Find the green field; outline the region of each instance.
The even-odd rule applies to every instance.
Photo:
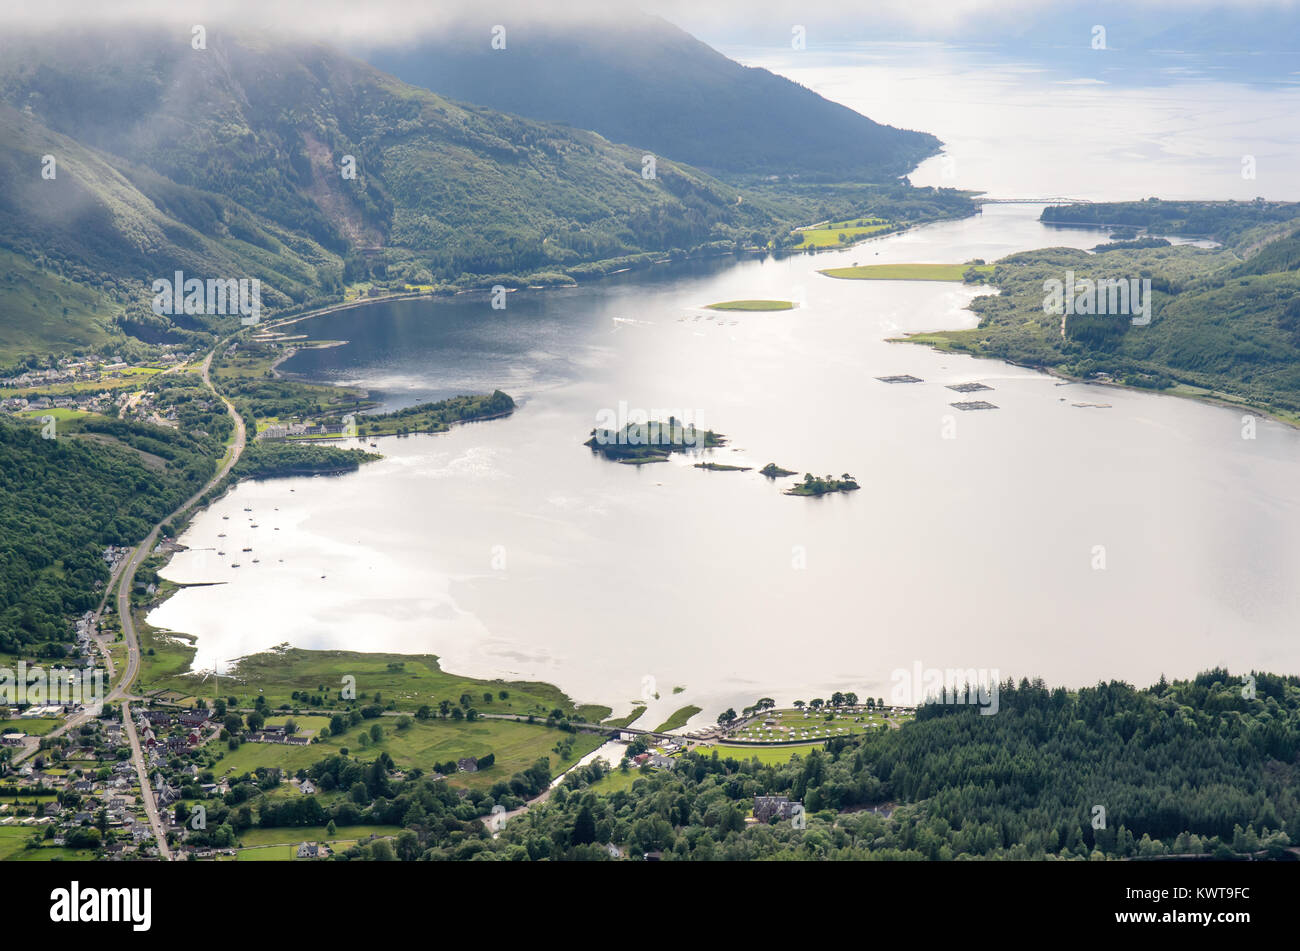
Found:
[[[43,736],[60,726],[63,721],[57,718],[19,718],[5,722],[4,731],[23,733],[35,736]]]
[[[293,720],[297,727],[299,733],[317,734],[323,727],[328,727],[331,718],[324,716],[300,715],[285,714],[266,717],[265,724],[269,726],[282,726],[289,720]]]
[[[899,263],[823,269],[819,273],[833,278],[859,280],[947,281],[963,282],[966,271],[973,270],[984,279],[992,275],[995,266],[986,264]]]
[[[639,719],[646,709],[646,705],[640,704],[633,708],[631,712],[623,717],[610,719],[604,722],[604,725],[615,727],[627,727]]]
[[[13,826],[0,826],[0,861],[86,861],[94,859],[94,852],[87,850],[78,851],[46,844],[38,849],[28,849],[27,845],[36,830],[43,835],[45,826],[34,827],[15,825]]]
[[[666,732],[683,726],[692,717],[701,711],[702,708],[693,705],[689,705],[675,711],[668,719],[655,728],[655,732]]]
[[[463,693],[472,697],[472,705],[483,713],[535,714],[543,718],[556,708],[573,717],[578,712],[572,701],[553,685],[532,682],[483,681],[443,672],[435,655],[410,655],[288,649],[274,650],[241,658],[231,675],[220,678],[220,696],[236,698],[240,707],[251,707],[260,692],[274,710],[285,704],[310,716],[312,708],[290,697],[296,691],[322,696],[329,705],[344,706],[336,698],[346,676],[355,677],[355,688],[361,705],[372,703],[377,693],[382,706],[393,703],[399,711],[413,713],[423,704],[436,708],[443,698],[456,704]],[[195,651],[186,643],[142,627],[140,644],[145,652],[137,688],[141,692],[167,688],[189,695],[200,689],[200,677],[184,673]],[[212,682],[209,678],[199,694],[212,697]],[[492,695],[490,702],[483,699],[484,692]]]
[[[792,247],[797,250],[805,250],[811,248],[841,247],[890,229],[892,225],[884,219],[872,217],[865,217],[830,223],[823,227],[806,229],[792,233],[800,237],[800,242]]]
[[[630,767],[626,772],[616,768],[586,788],[604,795],[608,795],[630,789],[635,782],[643,777],[639,769]]]
[[[759,742],[769,740],[822,742],[835,736],[853,735],[878,729],[887,725],[885,715],[873,712],[803,712],[793,709],[771,710],[761,719],[740,730],[729,733],[727,738]],[[910,715],[896,715],[891,718],[898,720],[910,719]],[[773,726],[770,730],[762,724],[769,720]]]
[[[87,416],[98,415],[86,411],[62,407],[55,407],[43,410],[25,410],[15,415],[20,417],[38,419],[45,416],[49,416],[60,421]]]
[[[795,305],[793,301],[777,300],[748,299],[722,302],[707,305],[707,309],[722,311],[781,311],[793,309]]]
[[[555,774],[600,746],[602,736],[573,734],[544,726],[504,720],[480,720],[473,722],[446,720],[414,721],[406,731],[397,729],[395,716],[367,720],[343,734],[303,746],[245,742],[237,751],[226,751],[213,768],[218,776],[239,775],[263,766],[277,766],[291,773],[310,766],[346,747],[355,758],[368,762],[386,751],[401,770],[416,766],[430,772],[435,764],[470,756],[481,757],[493,752],[496,762],[489,769],[473,773],[457,773],[451,780],[461,787],[487,787],[528,767],[541,757],[549,757]],[[377,723],[383,728],[383,739],[362,749],[359,735]],[[562,760],[553,747],[566,738],[574,739],[569,760]]]
[[[373,835],[395,835],[402,830],[400,826],[366,825],[338,826],[334,837],[327,836],[326,827],[250,828],[240,836],[241,846],[246,849],[272,846],[295,846],[302,842],[338,842],[346,840],[351,842]]]
[[[821,749],[822,743],[759,747],[728,745],[721,744],[713,747],[721,758],[731,757],[743,761],[754,759],[765,765],[781,765],[787,763],[795,755],[806,756],[812,749]]]

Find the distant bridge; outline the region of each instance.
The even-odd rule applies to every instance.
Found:
[[[1049,198],[977,198],[973,200],[978,204],[1053,204],[1057,205],[1066,204],[1091,204],[1091,200],[1063,197],[1053,197]]]

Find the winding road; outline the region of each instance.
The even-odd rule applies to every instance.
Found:
[[[139,672],[141,654],[130,602],[133,578],[142,563],[153,551],[163,524],[180,517],[200,501],[203,496],[226,477],[238,461],[246,445],[246,427],[243,419],[229,399],[217,392],[210,379],[211,362],[218,350],[230,343],[229,338],[217,344],[202,362],[202,379],[209,390],[221,400],[234,422],[234,439],[227,449],[224,462],[214,476],[199,490],[166,518],[154,526],[149,534],[114,571],[96,616],[96,626],[113,587],[117,583],[117,610],[127,651],[126,668],[106,697],[106,701],[121,700],[124,731],[130,745],[143,802],[160,854],[166,861],[173,858],[150,784],[143,751],[131,716],[130,701],[138,699],[130,694],[130,689]],[[71,718],[48,736],[56,736],[88,720],[88,713]],[[96,636],[96,642],[102,652],[111,679],[115,666],[107,645]],[[20,760],[36,750],[25,750]]]

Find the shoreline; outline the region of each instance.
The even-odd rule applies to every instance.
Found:
[[[508,293],[523,290],[547,291],[585,286],[614,275],[665,265],[727,257],[770,255],[779,258],[844,250],[873,241],[892,237],[935,224],[981,216],[983,210],[978,207],[969,214],[908,223],[894,230],[862,236],[859,240],[840,245],[823,247],[770,249],[757,248],[735,249],[708,253],[701,251],[688,252],[681,258],[662,257],[655,260],[628,264],[617,269],[601,273],[584,281],[573,279],[573,283],[536,285],[530,284],[507,288]],[[250,329],[261,332],[373,304],[446,298],[490,290],[490,285],[397,293],[329,304],[301,314],[278,317]],[[589,262],[595,266],[604,262]],[[792,229],[793,234],[802,229]],[[342,345],[343,341],[331,345]]]
[[[1192,385],[1180,383],[1163,391],[1106,380],[1096,380],[1072,376],[1050,366],[1017,362],[1000,356],[976,354],[968,351],[944,346],[934,340],[921,338],[946,330],[917,331],[904,337],[884,338],[890,343],[926,346],[936,352],[973,359],[1001,362],[1008,366],[1031,370],[1069,383],[1108,387],[1153,396],[1162,396],[1183,399],[1209,406],[1248,412],[1252,415],[1279,423],[1293,429],[1300,429],[1300,414],[1291,416],[1281,409],[1236,400],[1227,395],[1217,394],[1212,391],[1205,393],[1179,391],[1177,387],[1188,387]]]

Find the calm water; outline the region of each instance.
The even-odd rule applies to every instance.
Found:
[[[930,159],[910,176],[914,184],[976,189],[1000,196],[1126,200],[1146,197],[1249,200],[1261,195],[1276,200],[1300,200],[1300,78],[1295,57],[1228,57],[1160,51],[1149,56],[1113,55],[1114,51],[1055,51],[1049,56],[1009,58],[1005,50],[963,48],[939,43],[838,44],[824,35],[808,50],[723,46],[723,51],[740,62],[773,70],[882,123],[932,132],[945,143],[946,155]],[[1274,66],[1267,80],[1246,67],[1254,60]],[[1254,157],[1254,177],[1243,177],[1243,155]]]
[[[617,709],[658,690],[647,724],[690,702],[705,708],[697,724],[767,694],[783,702],[845,690],[888,697],[895,668],[976,668],[1076,685],[1116,676],[1140,683],[1210,667],[1300,669],[1294,622],[1300,614],[1300,432],[1264,421],[1255,440],[1241,439],[1241,414],[1172,398],[1059,382],[1033,371],[885,342],[902,332],[975,325],[965,306],[977,291],[954,284],[833,281],[815,269],[856,262],[992,260],[1016,250],[1052,245],[1093,246],[1097,233],[1043,228],[1033,206],[992,206],[979,218],[929,227],[814,258],[713,261],[625,274],[581,289],[511,294],[506,311],[492,311],[485,296],[374,306],[297,325],[300,331],[349,345],[296,356],[285,369],[314,378],[369,387],[388,407],[500,386],[522,403],[512,419],[462,427],[449,434],[380,440],[384,459],[346,477],[244,483],[195,521],[167,577],[227,583],[184,590],[151,615],[151,623],[199,635],[196,665],[204,670],[274,644],[440,654],[446,668],[472,675],[542,679]],[[954,166],[926,165],[913,180],[985,188],[1000,195],[1300,197],[1295,178],[1240,179],[1240,153],[1296,155],[1296,129],[1272,122],[1295,92],[1214,87],[1224,100],[1195,105],[1206,84],[1153,91],[1066,82],[1009,64],[871,59],[859,50],[798,65],[764,62],[883,121],[933,130],[950,143]],[[706,473],[684,458],[639,469],[603,462],[581,446],[602,408],[629,407],[687,411],[733,440],[714,460],[857,476],[863,491],[815,500],[788,497],[758,473]],[[702,304],[751,296],[799,300],[794,312],[705,316]],[[984,381],[997,411],[960,413],[948,384]],[[1069,109],[1109,128],[1105,134],[1060,135]],[[922,384],[886,385],[874,377],[907,372]],[[1054,111],[1035,108],[1050,92],[1061,94]]]

